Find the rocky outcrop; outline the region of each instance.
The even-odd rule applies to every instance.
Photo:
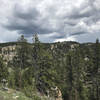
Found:
[[[1,48],[0,55],[6,63],[9,61],[11,61],[16,54],[16,45],[12,45],[14,46],[9,46],[3,47]]]
[[[55,100],[63,100],[62,97],[62,93],[60,89],[56,86],[55,88],[51,88],[51,90],[55,92]]]
[[[57,97],[56,95],[56,100],[64,100],[62,98],[62,94],[60,89],[57,87],[56,88],[56,93]]]

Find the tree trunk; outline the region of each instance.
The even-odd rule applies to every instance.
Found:
[[[75,91],[75,100],[78,100],[78,92],[76,88]]]

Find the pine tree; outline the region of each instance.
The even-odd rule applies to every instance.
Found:
[[[94,63],[92,74],[93,87],[94,89],[93,90],[94,98],[97,100],[99,100],[100,96],[99,98],[99,90],[100,82],[99,77],[100,79],[99,74],[100,76],[99,68],[100,70],[99,66],[100,68],[99,64],[100,66],[100,46],[98,38],[96,41],[94,52],[93,64]]]
[[[84,79],[86,74],[83,72],[85,71],[84,68],[85,64],[84,66],[84,60],[81,56],[80,51],[80,47],[76,48],[75,49],[75,50],[73,54],[72,64],[73,68],[73,83],[74,85],[75,97],[74,96],[75,100],[83,100],[87,98],[85,93],[83,92],[86,92],[84,86],[85,79],[84,81]]]
[[[51,88],[50,87],[54,84],[53,83],[52,79],[53,80],[52,76],[53,78],[52,73],[52,56],[43,48],[45,48],[43,43],[40,42],[38,38],[37,40],[38,37],[36,36],[34,41],[36,42],[32,45],[34,46],[33,49],[33,60],[34,64],[33,64],[35,68],[34,67],[35,71],[35,81],[37,88],[41,93],[45,93],[46,95],[47,90]]]
[[[27,41],[24,37],[24,35],[20,35],[22,36],[18,39],[18,42],[27,42]]]
[[[39,43],[40,42],[38,36],[38,34],[37,33],[33,35],[33,43]]]
[[[26,68],[31,66],[30,55],[30,51],[31,49],[27,42],[24,42],[27,40],[23,38],[25,37],[21,36],[20,40],[19,38],[20,43],[17,44],[16,49],[16,55],[13,59],[13,67],[15,71],[16,83],[16,84],[21,90],[22,86],[22,70]]]
[[[69,93],[68,92],[69,98],[69,100],[73,100],[73,71],[72,60],[72,56],[71,52],[70,52],[67,57],[67,66],[66,67],[68,72],[67,73],[67,82],[66,80],[67,83],[66,84],[68,85],[68,89]]]
[[[8,69],[4,63],[3,64],[3,60],[0,56],[0,82],[4,79],[8,80],[8,74],[9,76]]]
[[[34,66],[34,71],[35,71],[34,75],[35,79],[35,84],[37,84],[38,80],[38,76],[39,78],[38,73],[37,71],[39,70],[38,60],[39,61],[41,57],[40,54],[41,49],[40,51],[41,48],[40,47],[40,42],[38,42],[39,40],[37,34],[33,35],[33,44],[32,57],[32,63],[33,61],[32,66]]]

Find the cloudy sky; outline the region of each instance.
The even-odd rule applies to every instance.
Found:
[[[98,37],[100,40],[100,0],[0,0],[0,42],[16,41],[18,37],[20,37],[21,34],[24,34],[26,38],[30,41],[34,33],[38,33],[39,37],[42,42],[50,42],[65,41],[69,41],[88,42],[94,42]]]

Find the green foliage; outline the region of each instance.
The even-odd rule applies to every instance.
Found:
[[[8,68],[6,66],[3,62],[3,60],[0,56],[0,81],[1,83],[2,79],[7,79],[9,74],[8,72]]]
[[[35,67],[34,65],[35,69],[35,80],[37,88],[41,93],[47,93],[47,90],[51,88],[50,87],[54,85],[52,71],[53,73],[52,67],[53,69],[52,62],[52,56],[44,49],[44,45],[41,43],[36,43],[34,44],[33,57],[33,62],[36,62],[34,63]]]
[[[20,35],[22,36],[18,39],[18,42],[27,42],[27,41],[24,37],[24,35]]]
[[[9,83],[9,87],[16,89],[18,88],[26,94],[26,95],[34,100],[42,100],[40,96],[34,95],[38,92],[42,95],[49,95],[52,97],[57,97],[57,96],[56,92],[52,90],[52,88],[57,87],[61,90],[62,94],[64,100],[99,100],[100,98],[100,65],[100,45],[98,40],[97,39],[95,44],[88,43],[86,44],[79,44],[75,42],[69,42],[46,44],[40,42],[38,37],[36,33],[34,36],[34,43],[30,44],[29,45],[23,35],[19,40],[19,43],[17,43],[16,51],[16,55],[11,62],[8,63],[8,67],[12,69],[12,72],[11,70],[8,78],[8,75],[7,68],[4,63],[3,65],[3,61],[0,57],[0,81],[4,78],[8,79]],[[44,100],[47,98],[43,99]]]
[[[33,37],[33,42],[35,43],[39,43],[40,42],[37,34],[34,34]]]
[[[14,90],[16,86],[16,83],[15,76],[14,72],[11,72],[9,75],[8,79],[8,83],[9,87],[13,88]]]

